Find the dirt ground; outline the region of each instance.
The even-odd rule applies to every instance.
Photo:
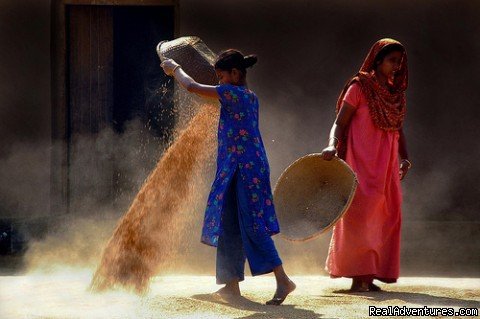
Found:
[[[292,276],[298,287],[288,298],[282,306],[267,306],[263,303],[272,296],[275,287],[274,276],[247,277],[241,286],[244,297],[228,301],[212,293],[220,287],[215,284],[215,278],[211,276],[172,276],[156,277],[152,280],[150,291],[142,297],[127,292],[115,291],[99,294],[90,293],[87,289],[92,276],[92,271],[71,270],[47,274],[33,274],[21,276],[0,276],[0,319],[19,318],[60,318],[64,319],[83,318],[245,318],[253,319],[268,318],[369,318],[369,306],[383,307],[392,306],[421,308],[425,307],[451,307],[457,311],[460,307],[480,308],[480,279],[456,278],[402,277],[397,284],[390,285],[380,284],[384,291],[352,294],[345,291],[349,286],[349,279],[333,279],[323,276]]]

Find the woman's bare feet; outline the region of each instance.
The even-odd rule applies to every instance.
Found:
[[[226,285],[217,291],[215,292],[218,294],[222,296],[241,296],[241,294],[238,281],[233,281],[226,284]]]
[[[351,292],[378,292],[383,290],[378,286],[374,284],[373,285],[373,280],[374,279],[370,278],[357,277],[352,279],[352,285],[350,289]]]
[[[277,288],[273,298],[265,303],[268,305],[278,305],[282,304],[285,299],[289,294],[295,290],[296,286],[294,282],[289,279],[284,270],[282,264],[273,269],[276,279],[277,284]]]
[[[369,282],[362,280],[354,278],[353,280],[352,278],[352,284],[350,290],[352,292],[366,292],[370,291],[369,286],[370,285]]]
[[[296,284],[292,281],[289,278],[287,282],[277,284],[277,288],[273,298],[265,303],[268,305],[281,305],[288,295],[296,289]]]

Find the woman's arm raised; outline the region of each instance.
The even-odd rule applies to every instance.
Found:
[[[188,91],[196,94],[203,97],[212,98],[219,98],[217,91],[215,86],[208,85],[204,85],[197,82],[192,78],[183,70],[179,64],[172,60],[169,59],[162,62],[161,66],[167,75],[174,76],[181,86],[185,88]]]

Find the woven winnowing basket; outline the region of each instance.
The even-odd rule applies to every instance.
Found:
[[[280,223],[281,233],[284,238],[294,241],[305,241],[316,237],[329,229],[338,221],[348,208],[353,198],[358,183],[355,174],[344,161],[336,157],[329,161],[324,160],[320,154],[309,154],[295,161],[284,171],[277,182],[274,192],[274,200],[277,216]]]
[[[193,36],[188,36],[169,41],[163,41],[158,44],[156,50],[159,57],[162,61],[166,59],[172,59],[182,66],[183,70],[199,83],[213,85],[217,84],[218,82],[213,65],[217,56],[215,53],[210,50],[200,38]]]

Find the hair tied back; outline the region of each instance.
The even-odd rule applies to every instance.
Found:
[[[244,64],[245,68],[248,68],[253,66],[258,60],[257,56],[255,55],[246,55],[248,56],[244,56]]]

